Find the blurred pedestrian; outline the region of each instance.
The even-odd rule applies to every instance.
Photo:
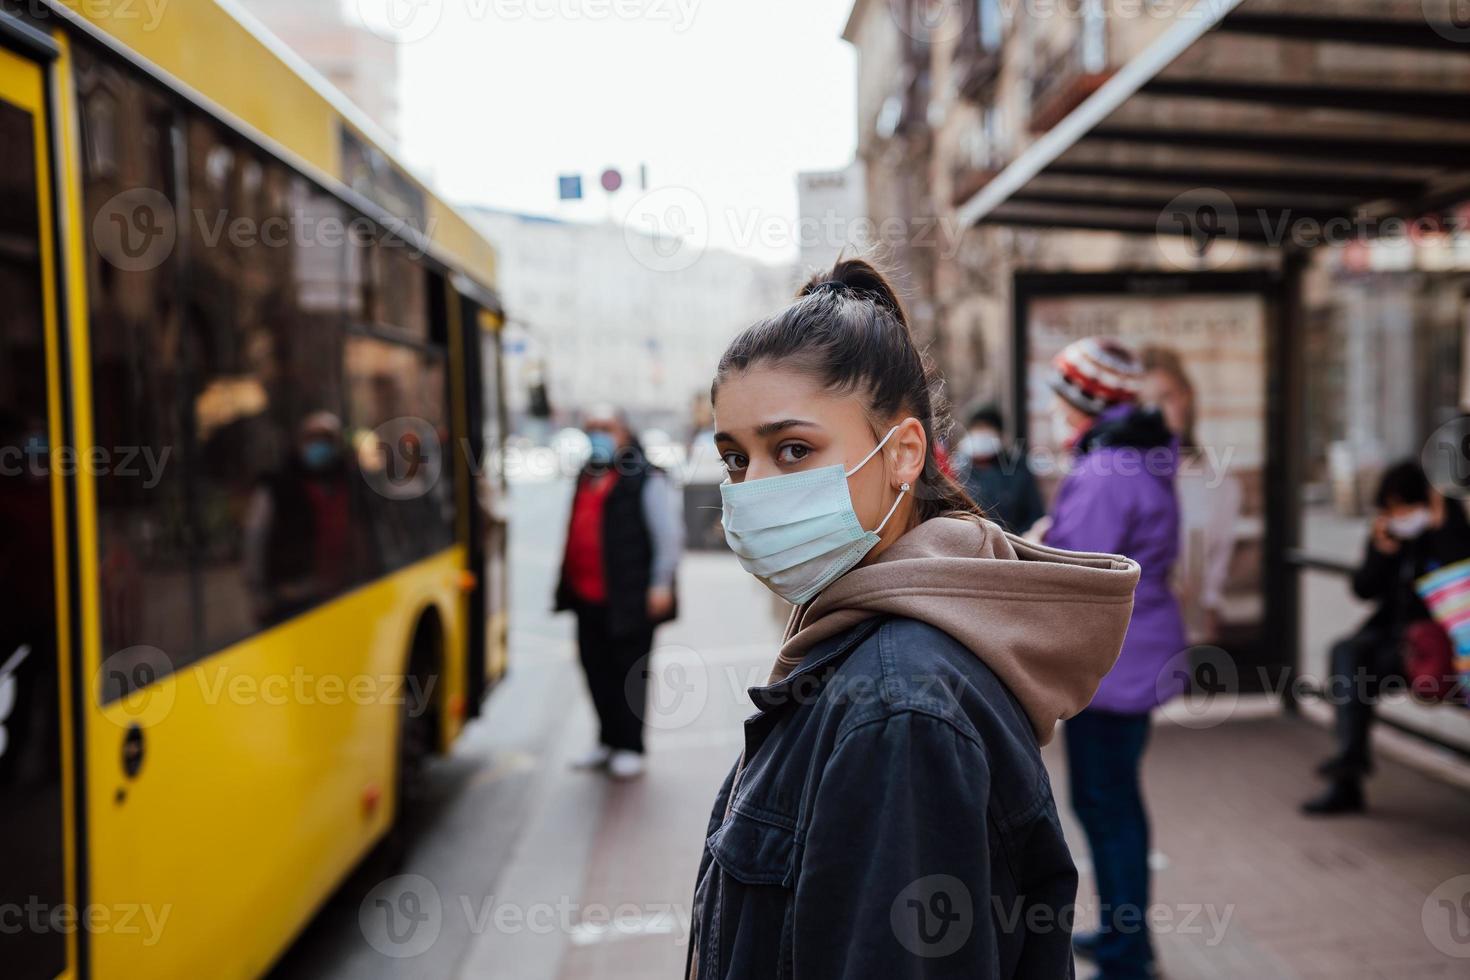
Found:
[[[1210,471],[1211,460],[1196,440],[1196,391],[1180,356],[1173,348],[1154,346],[1143,350],[1144,378],[1143,400],[1160,411],[1167,426],[1180,439],[1181,465],[1174,481],[1180,512],[1180,552],[1176,567],[1175,579],[1190,643],[1217,643],[1222,629],[1226,587],[1237,542],[1237,523],[1241,515],[1243,492],[1239,481],[1227,473]]]
[[[716,442],[730,476],[722,488],[725,537],[744,568],[795,608],[768,684],[750,691],[758,712],[745,726],[745,751],[717,795],[696,887],[687,976],[701,980],[881,978],[1059,978],[1071,974],[1070,916],[1077,883],[1039,751],[1058,721],[1085,705],[1122,641],[1138,567],[1128,561],[1045,550],[1009,536],[975,513],[974,503],[937,467],[932,379],[890,284],[868,263],[849,259],[803,289],[794,304],[742,332],[722,356],[715,379]]]
[[[1385,471],[1374,499],[1378,512],[1373,521],[1364,559],[1352,579],[1352,590],[1361,599],[1378,603],[1375,612],[1353,633],[1332,647],[1327,693],[1335,708],[1337,752],[1317,770],[1330,781],[1326,791],[1302,805],[1309,815],[1357,814],[1366,808],[1361,782],[1371,770],[1370,736],[1376,705],[1384,688],[1404,683],[1401,646],[1407,626],[1432,617],[1413,587],[1417,577],[1470,557],[1470,526],[1461,503],[1447,500],[1431,487],[1419,463],[1406,460]]]
[[[251,497],[244,522],[243,559],[245,580],[252,596],[255,618],[263,625],[281,622],[345,591],[352,584],[365,578],[374,564],[374,550],[369,536],[368,505],[364,498],[366,485],[353,457],[344,448],[341,419],[329,410],[308,413],[297,426],[295,442],[287,462],[263,479]]]
[[[1182,618],[1169,582],[1179,545],[1179,518],[1173,483],[1178,457],[1177,442],[1159,412],[1137,405],[1143,377],[1140,361],[1130,348],[1110,338],[1087,338],[1069,345],[1055,358],[1049,382],[1055,394],[1053,416],[1057,440],[1073,453],[1072,466],[1058,488],[1046,544],[1065,549],[1126,555],[1142,566],[1131,621],[1120,654],[1087,709],[1068,721],[1064,729],[1073,807],[1086,834],[1093,859],[1101,918],[1099,932],[1075,938],[1078,954],[1096,959],[1103,980],[1132,980],[1152,975],[1154,956],[1146,924],[1149,901],[1149,827],[1139,774],[1149,731],[1151,710],[1177,691],[1165,664],[1187,646]]]
[[[1042,499],[1024,453],[1017,453],[1004,443],[1002,419],[998,408],[992,405],[978,408],[968,419],[968,430],[957,446],[965,488],[987,517],[1013,533],[1023,534],[1045,515]]]
[[[621,413],[610,406],[599,406],[587,412],[583,426],[590,444],[590,457],[577,478],[556,598],[556,609],[576,612],[580,659],[600,725],[599,744],[573,764],[580,768],[605,768],[613,777],[625,779],[640,776],[644,768],[643,728],[647,703],[647,664],[655,628],[676,616],[675,579],[683,544],[683,522],[670,479],[648,461]]]

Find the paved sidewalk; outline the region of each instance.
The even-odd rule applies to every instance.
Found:
[[[1319,787],[1312,769],[1331,750],[1326,732],[1304,720],[1277,718],[1231,722],[1200,732],[1165,724],[1156,728],[1145,762],[1145,782],[1154,822],[1155,901],[1175,925],[1156,939],[1165,975],[1172,980],[1199,978],[1420,978],[1470,975],[1470,958],[1451,958],[1433,947],[1431,937],[1470,957],[1470,935],[1452,930],[1470,928],[1470,916],[1461,911],[1458,923],[1446,917],[1438,898],[1470,903],[1470,878],[1425,905],[1438,886],[1470,870],[1470,794],[1384,759],[1368,787],[1370,814],[1315,821],[1299,815],[1296,806]],[[1060,803],[1067,809],[1062,746],[1059,741],[1047,753]],[[1079,866],[1086,867],[1086,842],[1068,814],[1068,832]],[[1084,873],[1080,905],[1094,910],[1090,876]]]

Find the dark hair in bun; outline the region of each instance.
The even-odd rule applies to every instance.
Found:
[[[712,399],[723,379],[766,360],[813,375],[829,390],[863,397],[868,414],[879,424],[904,414],[918,418],[927,437],[926,457],[919,485],[914,488],[917,518],[921,521],[951,512],[979,513],[979,508],[939,466],[935,454],[935,432],[943,428],[941,384],[929,360],[914,342],[906,313],[891,283],[870,261],[847,258],[803,285],[791,305],[745,329],[729,346],[719,361],[711,391]]]

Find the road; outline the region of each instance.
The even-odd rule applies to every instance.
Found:
[[[564,483],[518,484],[512,492],[510,676],[490,698],[484,715],[466,729],[451,755],[433,766],[429,807],[401,869],[385,878],[359,874],[330,901],[277,966],[274,978],[381,980],[463,977],[539,980],[681,976],[690,894],[707,816],[716,788],[740,750],[740,723],[750,709],[743,690],[763,680],[781,630],[769,595],[727,555],[690,554],[681,568],[681,619],[659,630],[655,648],[649,728],[649,771],[643,780],[622,784],[569,769],[568,761],[593,741],[592,714],[575,658],[571,617],[548,612],[571,487]]]

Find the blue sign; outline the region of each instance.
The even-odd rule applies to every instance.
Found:
[[[583,198],[582,185],[582,179],[580,175],[562,175],[558,177],[559,189],[559,199],[564,200],[579,200]]]

